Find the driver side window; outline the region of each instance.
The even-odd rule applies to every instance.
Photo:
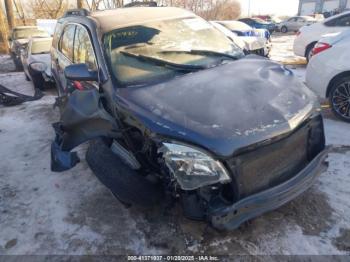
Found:
[[[93,70],[97,70],[97,65],[93,48],[88,32],[84,27],[80,26],[78,26],[76,31],[74,43],[74,63],[83,63],[87,65],[88,69]]]

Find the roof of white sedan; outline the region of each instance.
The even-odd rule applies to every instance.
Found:
[[[167,20],[190,17],[196,16],[191,12],[184,9],[172,7],[131,7],[129,8],[121,8],[109,10],[99,11],[93,12],[89,15],[98,22],[100,26],[102,31],[105,32],[115,29],[134,25],[143,24],[149,22],[163,20]]]

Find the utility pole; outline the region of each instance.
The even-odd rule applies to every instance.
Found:
[[[77,0],[77,7],[78,9],[83,8],[83,1],[85,0]]]
[[[9,30],[12,30],[15,26],[15,21],[13,7],[13,0],[5,0],[5,6],[7,18],[8,23],[9,27]]]

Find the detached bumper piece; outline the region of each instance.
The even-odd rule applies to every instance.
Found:
[[[72,168],[78,163],[80,162],[80,160],[76,152],[64,151],[61,148],[63,136],[61,128],[59,123],[54,123],[53,125],[54,131],[55,129],[56,136],[55,140],[52,142],[51,147],[51,170],[55,172],[62,172],[68,170]]]
[[[320,153],[302,170],[295,176],[281,184],[272,188],[250,196],[243,199],[231,206],[218,208],[210,211],[209,219],[215,228],[223,230],[232,230],[237,228],[244,222],[260,215],[264,213],[275,209],[285,204],[298,196],[312,186],[315,180],[322,172],[326,170],[325,160],[328,154],[330,148],[327,148]]]

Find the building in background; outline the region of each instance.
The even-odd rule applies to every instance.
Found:
[[[316,13],[328,13],[341,12],[347,9],[349,9],[350,11],[350,0],[300,0],[299,3],[298,15],[312,15]]]

